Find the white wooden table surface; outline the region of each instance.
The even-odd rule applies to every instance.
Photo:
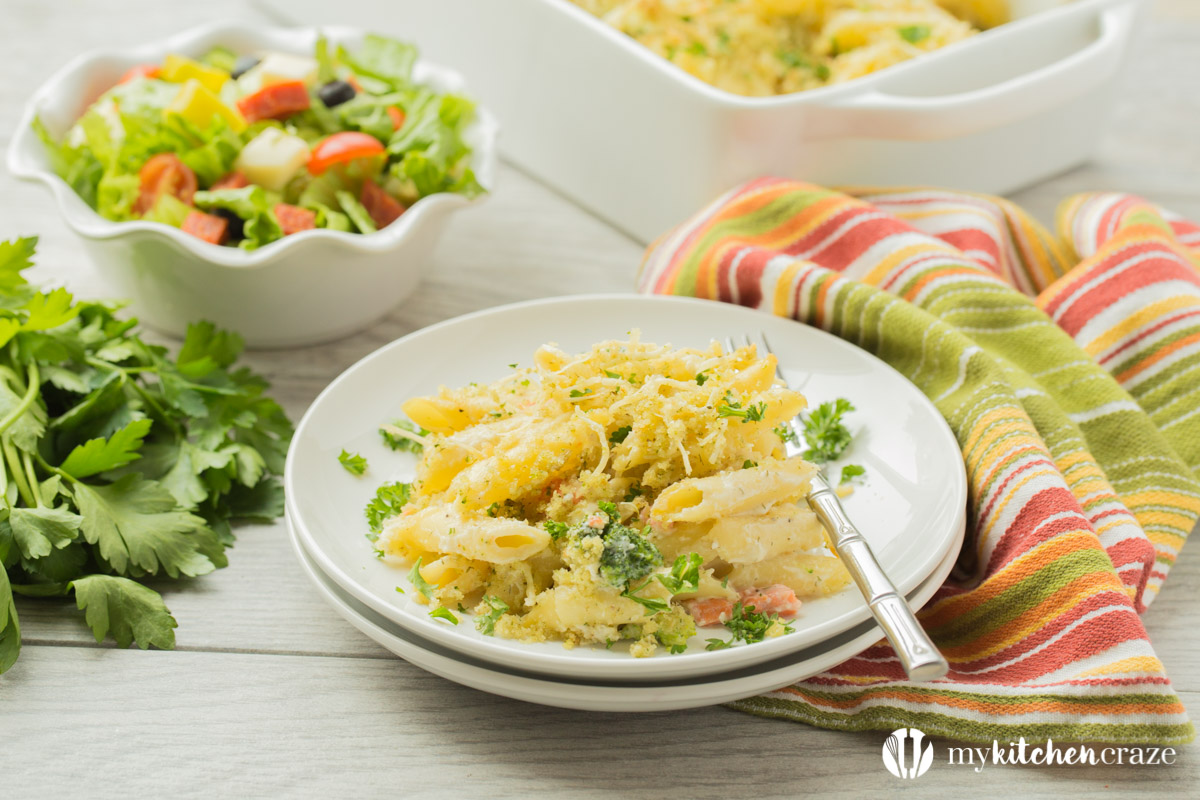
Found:
[[[859,797],[895,790],[933,798],[1012,790],[1030,798],[1150,792],[1200,797],[1200,745],[1184,746],[1173,768],[990,768],[982,775],[938,764],[911,787],[885,773],[880,758],[883,735],[829,732],[717,708],[638,715],[584,713],[542,707],[484,694],[434,677],[392,656],[334,615],[300,572],[281,523],[241,529],[227,569],[187,584],[168,585],[163,594],[179,622],[175,652],[124,650],[97,644],[66,602],[19,601],[25,644],[19,663],[0,679],[0,797],[266,795],[551,797],[568,796],[722,797],[809,795]],[[374,348],[421,326],[487,306],[541,296],[630,289],[642,248],[518,171],[505,167],[495,197],[452,222],[428,278],[413,298],[376,327],[351,339],[305,350],[251,353],[248,361],[274,381],[274,392],[296,420],[330,379]],[[1058,199],[1072,192],[1106,187],[1145,194],[1197,220],[1200,207],[1200,1],[1158,0],[1153,21],[1130,66],[1113,124],[1094,162],[1014,196],[1046,220]],[[264,17],[236,0],[193,2],[0,0],[0,148],[6,147],[24,99],[52,72],[81,50],[137,43],[213,19]],[[0,235],[41,234],[35,280],[64,283],[83,296],[109,296],[43,191],[0,172]],[[1200,654],[1195,597],[1200,586],[1200,556],[1191,545],[1145,621],[1176,688],[1193,713],[1200,709]]]

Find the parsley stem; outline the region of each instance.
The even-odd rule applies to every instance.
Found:
[[[29,367],[29,378],[25,393],[20,402],[11,412],[0,421],[0,436],[7,432],[10,427],[31,407],[36,400],[40,387],[40,375],[36,361],[31,361]]]
[[[40,486],[32,460],[28,452],[22,451],[21,456],[22,461],[37,507],[44,507],[40,490]]]
[[[21,497],[27,507],[40,506],[40,502],[35,502],[32,491],[29,486],[25,476],[15,447],[10,440],[4,439],[2,446],[4,457],[7,462],[10,473]]]
[[[156,413],[160,421],[169,427],[173,432],[182,437],[185,433],[180,425],[168,415],[156,399],[135,381],[132,381],[128,383]],[[122,380],[126,379],[123,373]]]
[[[54,474],[58,475],[71,483],[76,484],[80,483],[79,480],[65,471],[48,463],[39,453],[34,453],[33,457],[42,468]]]

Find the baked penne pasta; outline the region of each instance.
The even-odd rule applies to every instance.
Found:
[[[570,354],[550,344],[537,349],[531,365],[490,384],[475,384],[409,400],[402,406],[412,422],[425,429],[416,477],[380,528],[376,548],[401,563],[420,563],[413,581],[424,582],[416,599],[438,605],[474,604],[487,634],[530,641],[561,640],[565,646],[627,642],[630,654],[645,657],[661,646],[680,653],[695,634],[697,621],[729,622],[749,596],[772,613],[795,614],[804,598],[827,594],[846,584],[845,572],[825,548],[820,524],[803,501],[816,468],[799,457],[787,458],[777,426],[806,407],[805,397],[777,381],[775,357],[760,358],[752,346],[726,353],[717,343],[697,350],[642,343],[635,331],[629,340],[601,342],[582,354]],[[754,621],[761,638],[787,632],[782,621]]]

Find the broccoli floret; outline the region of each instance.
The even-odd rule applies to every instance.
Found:
[[[676,607],[667,611],[656,614],[654,620],[658,626],[655,635],[660,643],[671,648],[672,652],[682,652],[686,647],[689,639],[697,633],[693,618],[681,608]]]
[[[600,560],[600,574],[614,586],[623,587],[646,576],[652,571],[663,564],[662,555],[655,545],[632,529],[612,521],[605,529],[603,535],[604,547]]]

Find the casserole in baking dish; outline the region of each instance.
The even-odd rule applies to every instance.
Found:
[[[457,66],[505,127],[501,150],[518,165],[642,241],[649,241],[739,181],[769,173],[828,185],[921,183],[997,193],[1011,191],[1085,160],[1098,140],[1128,46],[1146,7],[1144,0],[1011,0],[1013,21],[889,68],[844,83],[773,97],[741,97],[706,84],[567,0],[438,0],[343,0],[335,10],[313,0],[288,0],[278,13],[317,23],[361,15],[392,34],[420,41],[432,59]]]

